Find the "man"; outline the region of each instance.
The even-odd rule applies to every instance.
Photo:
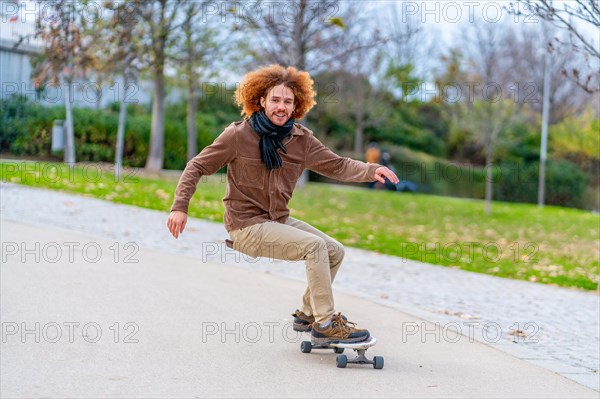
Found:
[[[306,261],[308,286],[304,294],[301,308],[294,313],[294,330],[311,332],[312,343],[359,342],[369,338],[369,331],[359,329],[343,315],[335,310],[331,285],[344,257],[344,248],[339,242],[306,223],[289,216],[288,204],[301,173],[305,168],[342,181],[365,182],[377,180],[383,183],[385,177],[397,184],[398,177],[387,168],[338,156],[320,142],[311,131],[294,121],[303,118],[315,104],[313,82],[308,73],[293,68],[271,65],[246,74],[235,94],[236,101],[242,108],[243,121],[230,124],[215,140],[188,163],[179,181],[167,226],[175,238],[184,231],[189,203],[201,176],[213,174],[227,164],[227,193],[223,201],[225,206],[224,223],[236,250],[254,257],[264,256],[277,259]]]

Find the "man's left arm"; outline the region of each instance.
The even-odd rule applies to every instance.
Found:
[[[366,163],[337,155],[327,147],[320,142],[314,135],[311,135],[311,141],[308,150],[305,164],[306,168],[330,178],[350,182],[370,182],[376,180],[384,184],[386,178],[396,185],[399,181],[396,174],[386,167],[372,163]]]

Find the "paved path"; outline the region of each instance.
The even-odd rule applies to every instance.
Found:
[[[451,331],[458,330],[467,337],[490,345],[553,371],[596,390],[600,390],[599,359],[599,297],[595,294],[465,272],[349,248],[346,258],[335,284],[335,290],[359,295],[437,324],[441,328],[429,331],[426,324],[406,322],[398,326],[401,339],[409,340],[415,337],[424,342],[449,342],[454,339]],[[249,270],[256,270],[300,280],[305,279],[303,266],[289,263],[250,259],[223,246],[222,242],[227,236],[222,224],[191,219],[183,236],[178,241],[171,238],[165,226],[166,213],[115,204],[84,197],[2,183],[0,187],[1,219],[19,221],[39,226],[51,226],[89,234],[118,243],[132,242],[130,247],[119,246],[121,256],[132,255],[136,248],[150,248],[200,259],[204,262],[231,264]],[[529,334],[526,338],[509,334],[515,328]],[[347,310],[338,303],[339,310],[353,315],[353,310]],[[370,324],[354,316],[363,325],[371,329]],[[2,240],[16,242],[3,236]]]
[[[24,263],[20,256],[7,256],[0,269],[2,339],[0,364],[1,374],[0,388],[3,397],[142,397],[155,398],[178,397],[336,397],[585,398],[595,398],[599,393],[542,368],[480,343],[453,334],[453,341],[422,340],[415,334],[404,340],[397,327],[403,324],[422,325],[435,334],[436,326],[386,306],[345,294],[337,294],[337,304],[378,334],[380,343],[369,351],[369,355],[385,355],[386,363],[383,370],[355,366],[344,370],[335,368],[335,355],[331,352],[299,353],[299,342],[302,338],[291,330],[291,319],[287,314],[304,288],[304,283],[252,270],[200,262],[196,258],[141,248],[130,257],[116,256],[115,242],[71,230],[47,226],[34,226],[2,219],[0,234],[28,248],[35,248],[37,242],[50,249],[36,261],[34,251],[29,252]],[[73,252],[61,253],[48,243],[72,243]]]

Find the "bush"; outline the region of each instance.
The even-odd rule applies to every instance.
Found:
[[[589,176],[574,164],[563,160],[555,162],[550,162],[546,170],[546,191],[545,196],[547,204],[556,205],[560,205],[570,207],[583,208],[586,190],[589,180]],[[537,170],[540,165],[535,165]]]
[[[546,168],[545,195],[545,203],[549,205],[555,205],[580,208],[584,207],[587,184],[589,180],[589,176],[575,165],[567,161],[561,160],[556,161],[548,160]],[[499,175],[495,182],[494,189],[494,199],[515,202],[523,202],[536,203],[538,195],[539,162],[526,164],[522,163],[504,163],[499,165]]]
[[[567,118],[560,123],[551,127],[549,137],[550,140],[549,145],[550,152],[555,157],[569,160],[587,172],[597,175],[600,162],[600,136],[598,133],[600,130],[600,118],[597,117],[593,109],[590,108],[580,115]]]
[[[6,100],[0,100],[0,108],[2,112],[0,115],[0,151],[7,151],[16,155],[36,155],[46,157],[50,155],[52,127],[54,119],[64,119],[64,115],[60,109],[52,108],[45,108],[29,102],[25,96],[12,96]]]
[[[22,96],[13,96],[6,100],[0,100],[0,108],[2,112],[0,119],[0,151],[9,151],[11,145],[25,130],[25,125],[14,122],[21,120],[25,117],[25,111],[27,103],[26,97]]]
[[[28,155],[48,158],[51,154],[51,139],[54,120],[65,119],[64,106],[45,107],[29,102],[26,97],[13,96],[6,100],[0,100],[0,151],[5,151],[17,155]],[[112,104],[106,109],[99,110],[88,108],[77,108],[73,110],[73,116],[75,135],[76,157],[77,161],[100,162],[114,162],[118,119],[118,107]],[[144,167],[148,153],[151,124],[151,115],[137,105],[130,105],[128,109],[123,156],[124,166]],[[185,111],[174,112],[172,110],[182,108],[182,104],[170,106],[166,111],[165,126],[164,169],[182,169],[186,166],[187,130],[185,116]],[[231,120],[225,123],[221,120],[229,115],[218,115],[198,113],[196,117],[198,136],[197,146],[201,149],[210,144]]]
[[[447,151],[447,145],[445,141],[438,137],[430,130],[419,125],[420,122],[411,120],[412,115],[415,111],[401,109],[399,110],[394,110],[383,125],[376,128],[373,127],[365,129],[365,135],[375,140],[389,142],[399,146],[404,146],[414,150],[424,152],[436,156],[444,156]]]

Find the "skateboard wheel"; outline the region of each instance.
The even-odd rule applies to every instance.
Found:
[[[345,353],[344,352],[344,348],[336,347],[334,347],[334,353],[339,354]]]
[[[347,356],[345,355],[338,355],[336,359],[336,363],[338,368],[345,368],[347,364]]]
[[[384,358],[380,356],[375,356],[373,360],[374,360],[374,362],[373,367],[376,369],[382,369],[384,365]]]
[[[312,349],[312,345],[310,341],[303,341],[301,344],[301,352],[306,353],[310,353]]]

